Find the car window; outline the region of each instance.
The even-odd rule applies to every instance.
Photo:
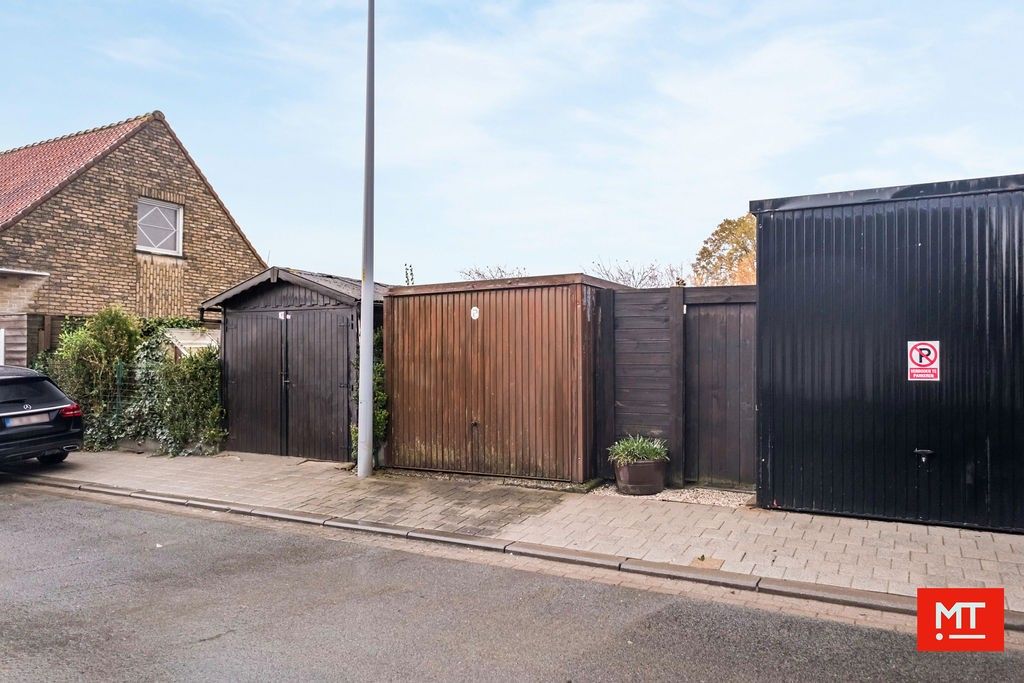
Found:
[[[45,407],[51,405],[60,405],[68,403],[67,397],[51,382],[44,378],[25,378],[25,379],[12,382],[0,382],[0,410],[6,412],[25,409],[23,405],[29,405],[33,407]]]

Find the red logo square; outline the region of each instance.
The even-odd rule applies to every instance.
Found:
[[[1004,588],[919,588],[917,592],[917,642],[919,651],[1002,651],[1004,647]]]

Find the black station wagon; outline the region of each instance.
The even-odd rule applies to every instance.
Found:
[[[83,437],[83,415],[81,407],[62,392],[50,378],[30,369],[0,365],[0,463],[37,458],[42,464],[56,464],[65,460],[68,454],[81,448]]]

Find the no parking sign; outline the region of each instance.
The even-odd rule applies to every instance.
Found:
[[[940,341],[908,341],[908,381],[940,381]]]

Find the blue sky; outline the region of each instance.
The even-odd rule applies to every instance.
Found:
[[[535,274],[579,271],[597,259],[686,264],[718,220],[743,214],[749,199],[1024,171],[1023,10],[1019,2],[786,2],[555,0],[544,2],[433,0],[378,0],[377,279],[400,283],[405,262],[414,265],[418,282],[456,279],[459,268],[475,264],[520,266]],[[365,5],[347,0],[126,2],[40,2],[5,2],[0,18],[0,54],[6,67],[0,90],[0,149],[161,109],[262,254],[272,263],[358,276],[361,215]]]

